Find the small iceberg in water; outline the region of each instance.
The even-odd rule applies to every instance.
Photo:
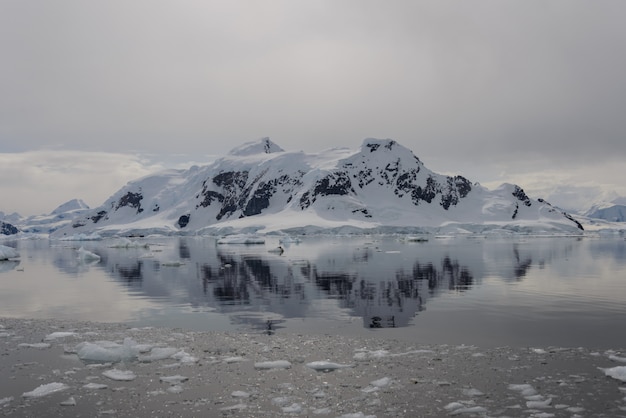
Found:
[[[87,262],[96,261],[100,260],[100,256],[90,251],[85,249],[81,246],[78,250],[78,258],[80,261]]]
[[[232,244],[254,245],[259,244],[265,244],[265,238],[256,235],[238,234],[234,234],[236,235],[231,235],[223,237],[217,240],[217,245]]]
[[[19,252],[14,249],[14,248],[2,245],[0,245],[0,260],[7,260],[17,258],[19,258]]]

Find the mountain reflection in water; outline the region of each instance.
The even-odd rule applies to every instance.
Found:
[[[21,240],[6,242],[20,250],[21,259],[0,265],[0,316],[35,317],[125,322],[138,326],[170,326],[201,330],[256,330],[270,334],[279,330],[328,333],[371,332],[423,341],[533,344],[546,343],[580,346],[592,341],[610,346],[621,337],[618,331],[626,320],[626,252],[624,239],[499,237],[461,237],[430,240],[426,242],[405,242],[401,236],[303,237],[300,244],[285,245],[282,255],[270,251],[278,246],[278,237],[268,237],[265,245],[217,245],[214,237],[152,237],[139,239],[137,246],[120,246],[112,239],[95,242],[65,242],[42,240]],[[84,261],[76,256],[80,246],[98,255],[100,260]]]

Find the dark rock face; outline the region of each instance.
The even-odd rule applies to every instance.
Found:
[[[97,212],[97,214],[93,216],[90,217],[93,223],[96,223],[103,218],[105,218],[107,214],[107,211],[102,210],[102,211]]]
[[[20,231],[14,225],[1,221],[0,222],[0,234],[3,235],[14,235],[18,233]]]
[[[129,191],[123,196],[119,200],[115,208],[116,211],[122,207],[129,207],[136,208],[138,213],[144,212],[141,206],[141,200],[143,199],[143,195],[139,192],[135,193]]]
[[[531,206],[531,202],[529,198],[525,193],[522,188],[518,187],[520,186],[515,186],[515,189],[512,195],[529,207]]]
[[[251,180],[249,171],[224,172],[204,181],[202,191],[195,197],[202,200],[196,205],[196,209],[202,207],[206,208],[215,203],[220,204],[220,210],[216,216],[216,220],[232,216],[235,212],[240,211],[240,217],[253,216],[259,214],[268,207],[273,196],[279,191],[289,196],[288,201],[291,201],[291,194],[300,183],[300,179],[305,173],[300,171],[293,177],[285,174],[275,178],[264,179],[267,169]],[[216,185],[221,191],[212,190]]]
[[[300,202],[300,206],[303,210],[307,208],[317,200],[318,196],[339,195],[346,195],[350,193],[355,193],[350,180],[348,173],[344,171],[329,173],[329,174],[317,181],[312,191],[310,190],[304,193],[301,197]]]
[[[190,220],[190,214],[188,214],[180,216],[177,222],[178,226],[181,228],[183,228],[187,226]]]

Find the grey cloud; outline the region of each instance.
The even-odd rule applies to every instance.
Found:
[[[250,1],[224,2],[178,1],[88,2],[66,1],[0,2],[0,92],[0,151],[21,151],[50,147],[112,152],[183,153],[223,153],[236,144],[268,135],[285,149],[318,150],[333,146],[357,147],[364,137],[390,137],[413,149],[425,162],[447,158],[451,165],[469,160],[478,165],[524,159],[564,167],[626,156],[624,113],[626,106],[626,30],[621,20],[626,11],[626,2],[562,0],[543,2],[482,0],[469,2],[447,1]]]

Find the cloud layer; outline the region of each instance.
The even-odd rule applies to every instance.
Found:
[[[470,3],[444,0],[383,2],[367,0],[329,1],[166,1],[156,0],[89,2],[74,0],[21,2],[11,0],[0,3],[0,92],[0,153],[18,153],[49,149],[130,154],[222,154],[240,143],[267,135],[284,148],[314,151],[333,146],[357,147],[364,137],[394,138],[410,148],[425,161],[443,161],[441,169],[454,171],[467,165],[476,180],[487,182],[498,165],[506,173],[515,167],[530,175],[545,171],[578,179],[580,170],[604,176],[585,179],[608,190],[621,186],[602,166],[619,167],[626,159],[624,110],[626,106],[626,25],[622,24],[626,3],[619,0],[598,1],[560,0],[545,2],[478,0]]]

